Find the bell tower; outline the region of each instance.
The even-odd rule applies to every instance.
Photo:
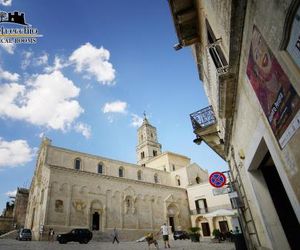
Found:
[[[156,128],[150,124],[147,118],[145,113],[144,112],[144,117],[142,125],[138,129],[138,144],[136,148],[137,164],[143,166],[147,161],[156,156],[161,154],[161,145],[158,141],[157,137]]]

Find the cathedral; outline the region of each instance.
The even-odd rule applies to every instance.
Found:
[[[150,232],[158,231],[163,223],[167,223],[172,230],[187,230],[191,225],[190,209],[187,191],[187,187],[192,187],[201,183],[207,183],[208,173],[196,164],[191,162],[189,157],[170,152],[162,152],[161,145],[158,141],[156,128],[150,124],[146,116],[138,130],[138,143],[136,148],[137,164],[133,164],[54,146],[48,138],[43,138],[38,155],[35,170],[30,189],[29,198],[26,215],[25,227],[32,229],[34,238],[39,240],[41,231],[47,232],[52,227],[56,233],[69,231],[74,228],[88,228],[93,231],[94,235],[101,234],[108,234],[116,227],[120,232],[121,238],[134,240]]]

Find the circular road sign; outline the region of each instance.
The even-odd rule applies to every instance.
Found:
[[[209,177],[209,181],[212,186],[218,188],[219,188],[223,187],[226,183],[226,178],[224,174],[220,172],[213,172]]]

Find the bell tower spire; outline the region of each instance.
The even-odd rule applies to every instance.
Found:
[[[136,150],[137,164],[140,165],[145,166],[145,163],[152,158],[156,156],[161,154],[161,144],[158,142],[156,128],[150,124],[146,116],[146,112],[144,111],[143,115],[144,115],[143,123],[142,124],[138,129],[138,144],[136,148]]]

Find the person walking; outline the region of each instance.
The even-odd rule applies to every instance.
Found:
[[[54,237],[55,233],[52,227],[51,229],[50,227],[49,231],[48,240],[52,242],[54,241]]]
[[[169,239],[169,230],[167,225],[166,224],[165,222],[161,227],[160,232],[162,232],[164,244],[166,249],[167,247],[168,245],[168,248],[170,248]]]
[[[113,230],[112,237],[113,235],[113,239],[112,243],[114,244],[115,241],[119,244],[118,236],[119,238],[118,233],[118,232],[116,228],[114,228]]]

